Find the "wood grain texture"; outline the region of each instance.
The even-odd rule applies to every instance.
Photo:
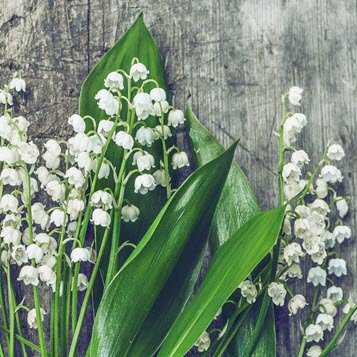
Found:
[[[172,0],[141,1],[137,0],[18,0],[14,1],[0,0],[0,82],[4,84],[13,70],[20,70],[28,83],[26,99],[18,104],[18,109],[33,122],[30,132],[32,138],[39,143],[52,136],[63,138],[68,135],[66,123],[68,116],[76,111],[81,83],[90,69],[131,24],[142,9],[145,13],[145,20],[158,43],[165,62],[170,89],[176,105],[181,108],[188,100],[201,121],[227,146],[235,137],[242,137],[237,159],[251,182],[262,208],[274,207],[277,203],[276,167],[277,163],[277,143],[273,134],[280,112],[280,95],[294,83],[305,89],[301,110],[307,115],[309,123],[299,141],[300,147],[306,149],[316,163],[328,139],[334,139],[343,143],[348,155],[340,165],[346,180],[341,189],[356,199],[357,181],[356,140],[357,112],[357,4],[355,0],[204,0],[200,1]],[[279,356],[295,356],[300,337],[299,322],[288,318],[286,309],[279,309],[277,323]],[[340,282],[357,297],[356,280],[357,255],[356,243],[353,239],[343,245],[341,253],[348,261],[349,275]],[[333,355],[344,357],[357,355],[357,329],[352,325],[344,340]],[[354,200],[348,220],[355,236],[357,229],[356,204]],[[302,289],[309,294],[310,287],[306,286]]]

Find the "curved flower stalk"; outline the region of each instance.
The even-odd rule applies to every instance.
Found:
[[[244,356],[249,356],[253,351],[265,319],[268,304],[270,300],[278,307],[287,306],[290,316],[298,315],[300,310],[309,309],[309,315],[302,327],[303,336],[298,357],[305,355],[312,357],[325,356],[337,345],[338,340],[349,320],[357,322],[357,304],[342,289],[339,285],[340,278],[348,273],[345,260],[340,256],[339,246],[352,237],[351,229],[343,221],[348,212],[350,197],[338,194],[338,185],[343,179],[341,171],[335,166],[345,155],[342,146],[334,142],[328,144],[321,159],[311,173],[306,169],[310,163],[309,155],[303,150],[296,148],[297,137],[308,123],[305,114],[286,111],[287,103],[299,107],[302,96],[302,89],[293,86],[282,98],[283,114],[277,135],[279,139],[279,190],[280,204],[289,203],[280,239],[274,249],[271,264],[267,265],[254,280],[248,279],[239,285],[240,297],[237,301],[229,300],[227,304],[233,304],[235,311],[222,330],[216,328],[204,332],[196,344],[197,350],[205,355],[213,351],[215,356],[221,356],[224,352],[242,324],[250,305],[263,295],[263,302],[253,335],[244,352]],[[300,264],[304,260],[311,267],[306,278],[308,285],[314,289],[312,301],[307,301],[306,297],[299,292],[293,292],[289,283],[304,278]],[[346,316],[337,327],[335,317],[340,306]],[[265,269],[270,269],[270,278],[266,280],[262,279]],[[331,342],[326,341],[326,332],[332,332]],[[326,348],[319,345],[322,341]]]
[[[187,155],[174,146],[167,148],[167,140],[174,134],[172,130],[185,121],[182,111],[170,106],[166,100],[166,93],[152,80],[148,78],[149,70],[135,58],[129,73],[119,70],[108,74],[101,89],[93,99],[107,116],[96,125],[94,118],[72,115],[68,120],[75,134],[66,141],[47,140],[43,156],[35,144],[27,139],[28,122],[23,116],[15,117],[12,109],[14,91],[25,91],[26,85],[23,79],[16,76],[0,92],[0,102],[4,107],[4,112],[0,119],[0,216],[1,224],[0,239],[1,269],[7,277],[8,305],[6,310],[3,293],[0,298],[2,318],[7,335],[8,353],[13,356],[17,335],[22,343],[23,355],[27,354],[25,346],[35,347],[44,356],[48,354],[56,356],[67,353],[71,319],[73,335],[71,351],[75,351],[80,331],[106,245],[111,244],[111,254],[108,264],[107,285],[118,270],[117,254],[121,247],[130,245],[120,241],[120,231],[121,221],[133,223],[140,219],[140,208],[125,198],[125,190],[132,190],[138,195],[144,195],[155,189],[165,189],[169,199],[173,191],[170,177],[173,170],[189,165]],[[33,286],[34,306],[26,306],[15,301],[10,273],[14,265],[21,267],[17,280]],[[40,348],[22,337],[18,309],[25,309],[28,313],[29,328],[38,329]],[[118,170],[106,158],[108,147],[113,142],[123,150],[123,156]],[[39,290],[46,286],[53,291],[51,311],[40,304]],[[102,228],[104,232],[99,247],[87,234],[89,225]],[[51,344],[49,353],[46,346],[43,326],[43,320],[51,317]],[[98,190],[98,183],[110,176],[114,176],[115,188]],[[154,157],[150,152],[150,147],[157,141],[161,142],[163,157]],[[50,208],[36,198],[39,191],[53,201]],[[81,264],[93,264],[94,268],[90,277],[81,272]],[[83,302],[77,319],[78,296],[84,293]],[[123,107],[127,108],[127,116],[122,118]],[[148,92],[148,84],[157,86]]]

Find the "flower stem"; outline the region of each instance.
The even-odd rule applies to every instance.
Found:
[[[79,239],[82,245],[85,239],[90,217],[92,207],[90,201],[92,196],[95,191],[99,172],[104,159],[112,137],[116,130],[118,122],[121,119],[117,116],[114,124],[103,147],[101,154],[99,158],[95,174],[93,178],[89,195],[88,202],[82,223],[80,229],[76,234],[76,239],[79,234]],[[80,267],[80,263],[75,264],[73,280],[72,303],[71,315],[72,331],[74,331],[76,327],[77,321],[77,314],[78,292],[78,278]],[[74,244],[73,249],[76,243],[74,240]]]
[[[165,180],[167,196],[167,199],[169,199],[172,193],[171,188],[169,170],[168,155],[164,134],[164,114],[161,107],[160,103],[161,113],[160,121],[162,133],[161,134],[161,138],[163,154],[164,167],[165,175]]]
[[[7,274],[6,272],[7,278],[7,290],[8,296],[9,316],[9,322],[10,340],[8,350],[9,356],[14,356],[14,350],[15,344],[14,346],[15,336],[15,308],[13,302],[12,292],[11,285],[11,281],[10,270],[9,265],[10,267],[10,263],[9,261],[7,268]]]
[[[341,323],[338,329],[335,334],[320,355],[320,357],[322,357],[326,356],[337,346],[339,337],[342,333],[346,327],[348,323],[354,314],[357,310],[357,304],[355,307],[351,308]]]
[[[303,354],[305,349],[306,343],[306,339],[304,335],[302,338],[302,339],[298,355],[298,357],[303,357]]]
[[[41,350],[41,356],[43,357],[47,356],[45,339],[44,338],[44,334],[42,320],[38,288],[37,286],[33,286],[33,291],[34,299],[36,314],[36,319],[38,327],[37,326]],[[29,243],[31,244],[33,241],[33,226],[31,206],[31,190],[30,177],[26,163],[23,166],[25,172],[26,188],[27,195],[26,199],[27,219],[29,231]],[[35,259],[32,259],[32,266],[36,266]]]
[[[109,230],[110,229],[106,228],[98,254],[96,263],[95,263],[91,277],[89,281],[88,287],[85,294],[81,308],[78,320],[76,327],[74,331],[71,345],[69,353],[69,357],[74,357],[76,352],[76,348],[78,343],[78,340],[85,315],[94,285],[99,269],[99,268],[104,252],[108,239],[109,234]],[[113,214],[113,209],[111,212],[111,217]]]

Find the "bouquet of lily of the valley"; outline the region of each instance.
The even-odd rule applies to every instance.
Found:
[[[259,356],[275,356],[275,335],[273,305],[287,306],[292,316],[302,309],[310,309],[309,317],[302,327],[302,340],[298,356],[325,356],[336,346],[348,322],[356,319],[356,306],[341,289],[336,279],[347,273],[346,262],[339,255],[336,246],[351,237],[351,230],[342,222],[348,211],[349,197],[339,195],[336,183],[342,181],[342,173],[332,164],[345,156],[342,147],[335,143],[329,144],[313,173],[303,169],[309,164],[308,153],[295,147],[296,137],[308,121],[303,114],[288,111],[287,106],[300,106],[302,89],[293,86],[282,98],[282,117],[277,134],[279,142],[278,182],[280,197],[279,208],[260,212],[247,180],[233,159],[237,142],[226,150],[200,124],[189,107],[185,113],[171,105],[157,48],[140,15],[132,27],[101,60],[89,75],[82,87],[79,112],[70,116],[67,122],[74,134],[65,141],[50,139],[40,149],[27,135],[29,122],[14,109],[26,90],[26,82],[17,72],[0,93],[0,101],[3,111],[0,118],[0,218],[1,290],[0,294],[1,332],[0,356],[34,355],[55,356],[183,356],[193,348],[206,355]],[[303,295],[293,292],[289,284],[292,279],[302,279],[300,261],[308,258],[313,263],[306,280],[314,289],[313,300],[308,303]],[[189,302],[208,243],[213,255],[206,276]],[[176,143],[176,129],[186,124],[193,161]],[[32,299],[19,299],[15,292],[18,283],[31,287]],[[84,323],[94,314],[90,336],[82,334]],[[334,319],[340,305],[346,315],[339,324]],[[42,294],[51,295],[50,307],[42,304]],[[28,329],[37,330],[35,341],[28,338]],[[78,349],[80,342],[86,350]],[[187,178],[187,168],[192,172]]]

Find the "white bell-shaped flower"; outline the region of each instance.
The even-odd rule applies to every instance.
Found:
[[[110,132],[113,128],[114,124],[114,122],[109,120],[101,120],[98,125],[97,131],[98,133],[98,135],[100,135],[106,138],[107,138]]]
[[[325,182],[334,184],[337,182],[341,182],[343,178],[341,171],[334,166],[330,165],[326,165],[321,169],[321,173],[320,176]]]
[[[330,315],[333,317],[335,317],[337,313],[337,309],[332,300],[328,298],[321,298],[319,302],[319,311]]]
[[[14,195],[10,194],[6,194],[4,195],[3,195],[0,201],[0,212],[3,213],[10,212],[17,213],[19,203],[17,199]]]
[[[67,210],[67,214],[71,215],[70,216],[70,220],[76,220],[79,216],[79,214],[83,211],[85,207],[85,202],[84,204],[83,200],[77,199],[70,199],[72,200],[68,200]]]
[[[104,81],[104,83],[105,87],[110,88],[122,90],[124,89],[124,81],[123,77],[120,73],[116,72],[112,72],[108,74]]]
[[[51,139],[47,141],[44,146],[46,147],[47,151],[56,156],[59,156],[61,153],[61,148],[59,144],[56,140]]]
[[[29,125],[29,121],[27,121],[25,117],[21,116],[18,116],[13,118],[13,121],[16,125],[19,131],[23,133],[27,132],[28,127]]]
[[[98,107],[106,112],[107,115],[111,116],[117,114],[119,110],[120,106],[120,104],[118,100],[113,96],[111,92],[105,89],[101,89],[95,96],[95,99],[98,100]]]
[[[150,154],[146,152],[144,154],[140,152],[138,152],[138,153],[142,154],[138,156],[136,160],[136,164],[140,172],[147,170],[149,170],[154,167],[155,167],[155,161],[154,157]]]
[[[91,152],[93,148],[93,143],[91,137],[82,132],[78,132],[75,136],[68,139],[68,147],[70,154],[76,157],[82,152]]]
[[[325,216],[331,211],[327,202],[321,199],[315,199],[309,206],[311,211],[315,211],[324,216]]]
[[[190,166],[189,161],[187,154],[183,151],[182,151],[178,153],[174,153],[172,159],[172,165],[173,169],[178,169],[182,168],[186,166]]]
[[[175,109],[174,109],[170,111],[168,117],[168,125],[170,125],[174,127],[175,129],[178,125],[183,124],[184,124],[185,118],[184,119],[184,114],[181,110]]]
[[[297,86],[292,86],[289,90],[288,98],[291,104],[295,106],[300,106],[300,101],[302,97],[302,95],[303,89]]]
[[[164,89],[160,88],[153,88],[150,92],[150,96],[152,101],[158,102],[165,101],[166,99],[166,93]]]
[[[339,259],[335,258],[337,259],[331,259],[328,263],[328,271],[330,275],[333,274],[338,277],[340,277],[343,275],[347,275],[346,261],[343,259]]]
[[[15,147],[11,148],[11,149],[7,147],[0,147],[0,162],[4,162],[9,165],[12,165],[20,159],[20,157],[18,151]]]
[[[140,63],[136,63],[132,65],[130,69],[130,77],[134,80],[132,81],[136,82],[140,80],[144,80],[146,79],[149,72],[144,64]]]
[[[37,319],[36,309],[33,309],[29,311],[27,316],[27,320],[29,327],[33,329],[37,329],[38,328],[38,324]],[[44,320],[45,310],[42,308],[40,308],[41,321],[43,322]]]
[[[102,162],[102,163],[99,170],[98,174],[98,178],[100,179],[105,178],[105,179],[109,177],[110,173],[110,167],[108,163],[104,162]],[[95,162],[95,163],[93,171],[96,169],[97,162]]]
[[[32,217],[34,222],[42,227],[40,228],[42,229],[47,229],[50,223],[50,218],[48,214],[45,210],[45,206],[41,203],[39,202],[35,202],[31,207]]]
[[[127,150],[132,150],[132,149],[134,145],[134,140],[132,136],[126,132],[124,131],[120,131],[115,135],[114,139],[115,143],[119,146],[122,147]]]
[[[327,153],[327,157],[331,160],[340,161],[345,155],[345,153],[341,145],[337,144],[332,144],[334,145],[329,146]]]
[[[350,239],[351,237],[351,229],[347,226],[336,226],[334,229],[333,234],[338,242],[338,243],[342,244],[345,239]]]
[[[3,104],[7,104],[11,106],[13,105],[13,96],[9,92],[2,90],[0,90],[0,103]]]
[[[155,134],[153,130],[153,129],[150,128],[140,127],[136,133],[136,140],[142,145],[146,145],[150,147],[153,143],[155,140]]]
[[[63,210],[59,209],[56,209],[52,211],[50,217],[50,222],[54,224],[56,227],[60,227],[63,226],[65,219],[65,213]]]
[[[165,170],[163,169],[158,169],[160,170],[156,170],[153,174],[153,178],[154,177],[156,185],[159,185],[163,187],[166,187],[166,183]]]
[[[316,195],[318,198],[323,199],[327,197],[328,193],[328,185],[326,181],[322,179],[317,179],[316,182],[316,190],[315,188]]]
[[[307,342],[311,342],[313,341],[318,342],[321,340],[323,340],[323,330],[321,326],[317,324],[311,324],[307,326],[305,330],[305,335]]]
[[[17,170],[12,168],[4,168],[1,172],[0,177],[0,181],[4,184],[2,185],[19,186],[22,182],[20,175],[19,175]]]
[[[70,256],[71,257],[71,261],[75,263],[78,262],[82,262],[89,261],[90,257],[88,250],[86,248],[78,247],[74,249],[73,249]]]
[[[70,167],[67,171],[65,175],[65,176],[68,180],[68,183],[78,189],[84,186],[86,180],[83,174],[80,170],[75,167]]]
[[[28,257],[27,253],[26,248],[25,246],[20,244],[21,245],[14,246],[11,251],[11,256],[17,264],[19,266],[21,266],[23,264],[28,262]]]
[[[155,140],[157,140],[163,137],[165,141],[166,140],[172,136],[171,130],[169,126],[165,125],[164,125],[163,129],[161,125],[157,125],[154,129],[155,136]]]
[[[130,204],[131,205],[126,205],[122,208],[121,213],[121,218],[126,222],[136,222],[140,214],[140,212],[139,208],[134,205]]]
[[[288,307],[289,312],[290,312],[289,316],[294,315],[296,315],[298,311],[303,309],[308,305],[304,296],[300,294],[297,294],[289,300]]]
[[[44,253],[43,249],[36,244],[32,243],[27,248],[27,254],[29,259],[33,259],[37,262],[35,263],[40,263],[44,255]]]
[[[19,245],[21,241],[21,232],[16,228],[12,226],[6,226],[2,228],[0,235],[3,241],[3,243],[10,245],[11,244],[15,246]]]
[[[10,89],[14,89],[18,92],[22,92],[20,91],[26,92],[26,85],[25,81],[22,78],[16,77],[10,81],[9,86]]]
[[[300,177],[301,173],[300,168],[294,164],[293,163],[289,163],[283,166],[282,176],[285,182],[294,181],[298,181]]]
[[[56,288],[56,273],[47,265],[41,265],[41,266],[37,268],[38,273],[39,275],[39,279],[43,282],[48,286],[51,287],[53,292],[55,292]]]
[[[79,169],[82,169],[87,173],[94,169],[95,165],[95,163],[93,159],[91,158],[89,153],[87,152],[81,152],[76,159],[77,164]]]
[[[278,306],[282,306],[284,305],[285,297],[287,292],[283,284],[272,282],[268,287],[268,294],[272,299],[273,303]]]
[[[101,190],[99,190],[94,192],[91,198],[91,205],[94,207],[101,208],[107,211],[113,207],[113,196],[109,193],[105,191]]]
[[[73,114],[68,120],[68,124],[70,124],[73,128],[73,130],[77,133],[82,133],[84,132],[86,127],[84,119],[79,115],[77,114]]]
[[[88,285],[88,280],[87,276],[82,273],[79,273],[78,275],[77,286],[79,291],[85,291],[87,289]]]
[[[111,218],[109,214],[104,210],[100,208],[97,208],[93,211],[92,216],[92,220],[91,220],[94,225],[98,225],[104,227],[109,227],[111,222]]]
[[[155,102],[153,105],[153,114],[156,116],[161,117],[162,113],[166,114],[169,110],[169,103],[165,100],[160,102]]]
[[[23,142],[19,145],[18,149],[18,152],[22,160],[26,163],[30,165],[31,165],[35,164],[39,155],[39,151],[36,145],[32,142],[26,143],[28,142]]]
[[[309,357],[319,357],[321,355],[322,349],[319,345],[314,345],[310,347],[307,351],[307,352],[306,356]]]
[[[38,286],[39,282],[38,273],[36,268],[30,265],[26,265],[21,268],[18,279],[16,280],[21,281],[23,281],[25,285],[29,285]]]
[[[65,192],[65,185],[60,183],[58,180],[53,180],[48,182],[45,188],[46,191],[52,199],[52,200],[56,202],[61,200],[64,198]]]
[[[342,300],[343,298],[343,292],[342,288],[334,286],[331,286],[331,287],[327,289],[327,298],[332,300],[334,302],[338,302]]]
[[[310,160],[307,153],[303,150],[298,150],[294,152],[293,151],[291,158],[291,162],[298,167],[301,168],[306,164],[307,164],[311,161]]]
[[[48,169],[54,170],[58,168],[60,164],[60,156],[57,156],[48,151],[46,151],[43,155],[43,159],[45,160],[45,164]]]
[[[35,236],[34,241],[42,250],[46,253],[52,249],[53,242],[54,240],[55,246],[56,248],[57,246],[57,241],[52,237],[45,233],[40,233]]]
[[[348,212],[349,208],[346,199],[342,198],[338,198],[336,203],[336,207],[338,211],[340,218],[344,218]]]
[[[327,314],[321,313],[317,316],[316,320],[316,324],[320,325],[322,327],[323,331],[327,330],[330,331],[333,329],[334,325],[334,321],[332,316]]]
[[[210,336],[208,332],[206,331],[204,331],[199,338],[195,343],[195,347],[197,347],[197,351],[201,353],[206,351],[209,349],[211,342]]]
[[[324,286],[326,285],[326,280],[327,276],[326,271],[321,268],[322,267],[316,266],[318,267],[313,267],[309,269],[307,280],[308,283],[312,283],[315,287],[319,285]]]
[[[149,174],[143,174],[136,177],[135,182],[134,184],[135,188],[134,192],[136,193],[145,194],[150,191],[154,190],[156,186],[156,184],[155,180],[153,176]]]
[[[146,93],[141,92],[136,94],[133,100],[133,102],[138,120],[146,120],[149,116],[154,114],[154,109],[150,95]]]
[[[238,288],[240,289],[242,296],[246,298],[246,299],[249,304],[253,304],[256,300],[257,296],[257,289],[255,285],[249,280],[246,280],[239,284]]]
[[[299,264],[300,258],[304,256],[301,246],[297,243],[294,242],[289,244],[284,248],[284,258],[288,265],[290,265],[294,262]]]

